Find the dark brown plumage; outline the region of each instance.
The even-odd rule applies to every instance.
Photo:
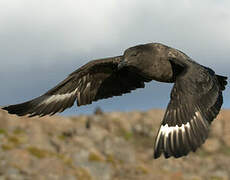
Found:
[[[144,83],[152,80],[156,80],[162,82],[174,83],[171,95],[171,99],[169,103],[155,142],[154,153],[154,158],[158,158],[163,153],[166,158],[173,156],[178,157],[186,155],[191,151],[196,151],[196,149],[202,145],[207,138],[210,124],[219,112],[223,101],[222,93],[227,83],[227,77],[216,75],[214,71],[195,62],[182,52],[159,43],[150,43],[129,48],[125,51],[123,56],[109,58],[91,61],[72,73],[63,81],[40,97],[34,99],[21,104],[7,106],[2,108],[12,114],[22,115],[37,116],[52,115],[72,106],[76,100],[78,106],[89,104],[97,100],[121,95],[135,89],[144,87]]]

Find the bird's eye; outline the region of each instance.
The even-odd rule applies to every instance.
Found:
[[[138,55],[138,52],[136,51],[132,53],[131,56],[133,57]]]

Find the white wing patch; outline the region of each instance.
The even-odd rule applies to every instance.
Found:
[[[164,135],[166,138],[167,138],[170,132],[177,132],[178,134],[179,130],[182,130],[182,132],[185,132],[185,127],[190,128],[190,125],[188,121],[186,124],[181,124],[183,125],[179,127],[178,125],[174,126],[168,126],[168,124],[162,125],[161,126],[159,133],[160,134]]]
[[[155,152],[157,152],[157,156],[163,152],[165,153],[165,157],[168,156],[168,157],[172,156],[177,157],[174,155],[185,155],[180,153],[188,153],[191,149],[194,151],[202,144],[207,137],[209,127],[209,123],[205,119],[199,111],[196,111],[190,121],[189,120],[186,124],[182,124],[181,126],[176,125],[174,126],[169,126],[169,123],[160,126],[160,127],[155,143]],[[180,152],[180,147],[183,152]],[[166,115],[167,117],[167,112]]]
[[[41,102],[38,106],[42,105],[43,104],[47,104],[47,105],[53,102],[63,101],[65,99],[69,98],[75,94],[77,92],[78,88],[76,88],[75,91],[71,92],[72,93],[61,94],[53,95]]]
[[[176,133],[177,140],[179,137],[178,138],[179,130],[182,130],[182,134],[183,133],[185,132],[185,128],[186,126],[189,130],[191,128],[189,122],[185,123],[187,124],[182,124],[182,126],[177,126],[179,125],[173,126],[168,126],[168,124],[162,125],[161,126],[159,132],[157,136],[156,143],[156,148],[159,144],[159,140],[161,136],[161,134],[164,138],[164,148],[165,146],[166,140],[168,137],[170,133]],[[173,146],[173,139],[171,139],[172,143]],[[171,138],[173,137],[172,135]]]

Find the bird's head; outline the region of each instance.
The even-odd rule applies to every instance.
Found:
[[[139,69],[146,64],[146,56],[150,56],[148,55],[152,54],[152,47],[147,44],[143,45],[140,45],[136,46],[126,49],[123,55],[123,59],[121,63],[118,66],[119,69],[126,67],[128,68],[132,68]],[[142,62],[145,61],[145,63]]]
[[[156,43],[148,43],[150,44],[145,44],[136,46],[129,48],[124,52],[123,59],[118,65],[118,69],[127,68],[131,70],[136,70],[134,71],[148,78],[156,79],[157,80],[162,78],[166,78],[164,76],[165,73],[167,76],[171,76],[171,66],[166,56],[167,56],[167,51],[169,47],[166,46],[162,44]],[[167,79],[172,77],[167,77],[166,81],[168,81],[169,80]]]

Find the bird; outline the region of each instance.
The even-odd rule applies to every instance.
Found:
[[[98,100],[122,95],[138,88],[144,88],[146,83],[153,80],[165,83],[174,83],[170,95],[170,99],[158,131],[153,148],[153,158],[158,159],[162,154],[166,158],[172,157],[177,158],[185,156],[190,152],[195,152],[205,141],[208,137],[210,125],[220,111],[223,101],[223,97],[222,92],[227,84],[227,77],[215,73],[211,68],[201,65],[181,51],[160,43],[148,43],[134,46],[129,48],[124,51],[123,55],[95,60],[90,61],[73,72],[57,85],[42,95],[26,102],[2,107],[2,109],[7,111],[11,114],[15,114],[21,116],[27,115],[29,117],[38,116],[53,115],[73,106],[75,100],[78,106],[86,105]]]

